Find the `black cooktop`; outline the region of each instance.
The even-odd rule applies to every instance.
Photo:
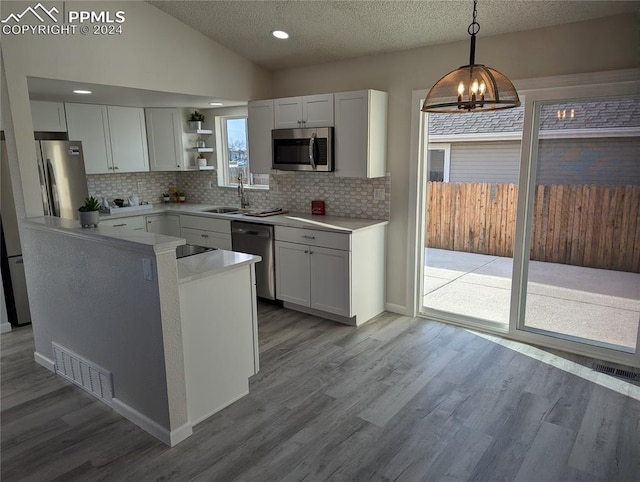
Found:
[[[216,248],[205,247],[196,245],[187,244],[181,245],[176,248],[176,257],[177,259],[199,254],[216,249]]]

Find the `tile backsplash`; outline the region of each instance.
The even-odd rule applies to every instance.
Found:
[[[251,208],[258,209],[273,207],[279,207],[291,211],[310,213],[312,200],[319,199],[325,201],[327,215],[376,219],[389,219],[390,207],[390,174],[383,178],[366,179],[336,177],[334,173],[320,173],[293,172],[269,175],[270,190],[247,190]],[[196,171],[192,172],[156,172],[117,174],[87,175],[90,194],[99,197],[106,197],[110,201],[114,198],[121,198],[125,199],[133,193],[137,194],[141,201],[159,202],[161,194],[175,185],[186,194],[187,201],[220,205],[240,205],[236,189],[218,187],[216,171]],[[374,190],[384,194],[384,199],[374,201]]]
[[[161,202],[161,197],[162,193],[168,191],[170,187],[176,184],[176,172],[165,172],[155,171],[153,172],[107,174],[99,174],[87,175],[87,181],[89,194],[100,199],[105,196],[110,202],[116,198],[125,199],[135,193],[139,197],[140,201],[145,201],[151,203]]]

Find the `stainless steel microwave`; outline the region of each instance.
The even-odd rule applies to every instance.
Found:
[[[326,172],[333,171],[333,127],[323,128],[281,129],[272,130],[273,161],[272,165],[273,169],[296,171],[313,171]]]

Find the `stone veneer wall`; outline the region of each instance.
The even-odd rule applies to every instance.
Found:
[[[291,211],[311,213],[311,200],[320,199],[325,201],[327,215],[376,219],[389,219],[390,211],[390,177],[368,179],[335,177],[335,173],[318,173],[293,172],[270,175],[270,190],[247,190],[251,208],[258,209],[278,207]],[[238,206],[239,202],[236,188],[218,188],[216,171],[197,171],[193,172],[155,172],[91,175],[87,176],[89,193],[99,198],[106,197],[110,201],[115,198],[125,199],[135,192],[141,200],[153,203],[160,202],[160,195],[175,186],[185,193],[188,202],[194,202],[228,206]],[[385,200],[374,200],[374,189],[385,189]]]

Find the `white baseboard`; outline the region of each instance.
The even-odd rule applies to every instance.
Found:
[[[247,387],[247,391],[243,393],[226,403],[216,408],[207,414],[194,421],[191,421],[191,425],[194,426],[202,422],[218,412],[222,410],[244,397],[250,393]]]
[[[47,369],[55,373],[55,361],[48,358],[37,352],[34,352],[34,358],[35,362]]]
[[[173,447],[193,434],[192,423],[186,423],[174,430],[170,431],[167,429],[116,398],[112,398],[112,407],[116,412],[157,438],[168,446]]]
[[[335,314],[314,309],[314,308],[307,307],[287,302],[283,302],[283,307],[289,309],[296,311],[302,312],[313,315],[323,318],[341,323],[352,326],[356,326],[356,321],[355,317],[349,318],[339,315]]]
[[[406,316],[411,316],[406,306],[389,303],[385,303],[385,310],[389,312],[400,314]]]
[[[0,322],[0,333],[4,333],[8,332],[12,330],[12,327],[10,323],[6,322],[2,322],[1,324]]]

